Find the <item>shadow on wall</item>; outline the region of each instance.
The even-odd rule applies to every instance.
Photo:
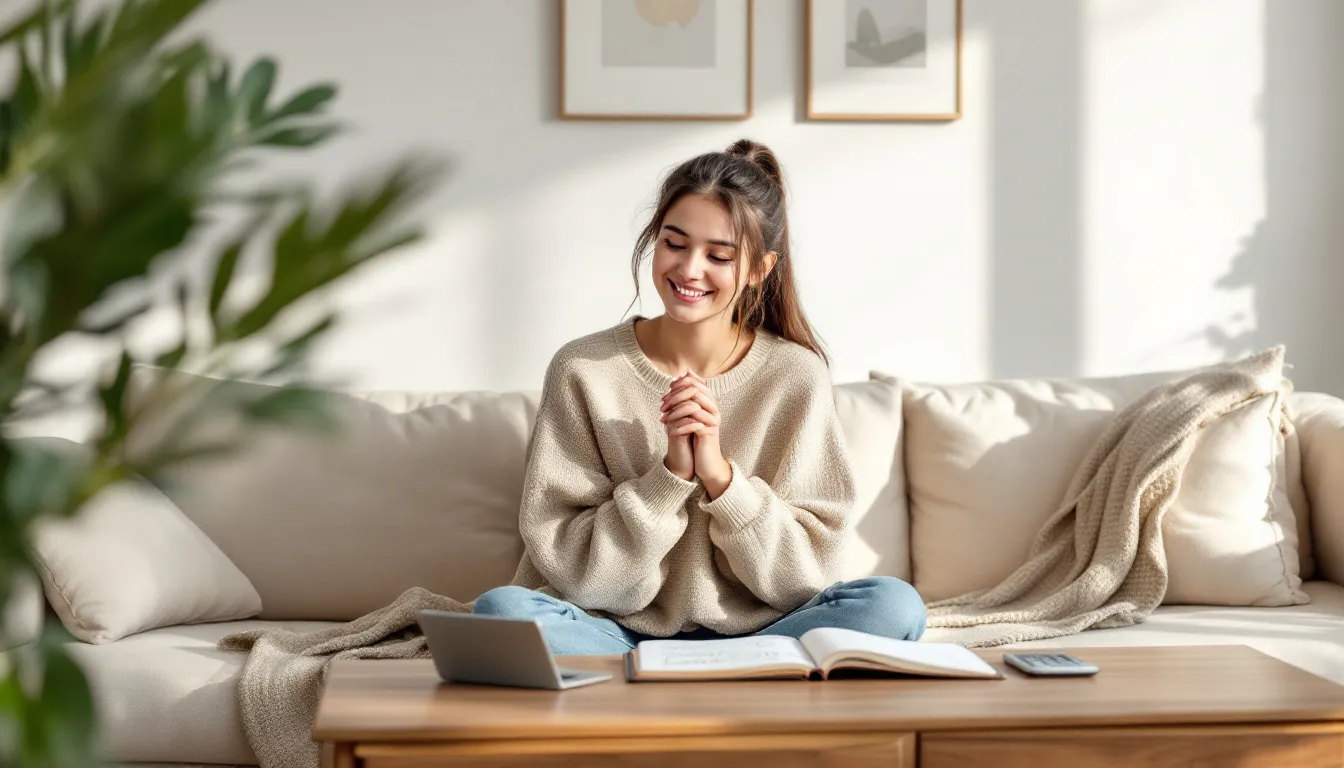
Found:
[[[1344,94],[1338,87],[1337,74],[1344,70],[1344,53],[1336,42],[1344,31],[1344,3],[1333,0],[1288,3],[1264,0],[1265,87],[1259,108],[1264,146],[1266,213],[1244,240],[1228,272],[1214,284],[1223,291],[1252,291],[1252,317],[1236,316],[1206,328],[1206,339],[1230,359],[1280,343],[1285,343],[1296,389],[1344,394],[1344,339],[1340,339],[1340,298],[1344,285],[1344,152],[1339,137],[1344,134]],[[1313,350],[1313,355],[1298,354],[1294,351]]]

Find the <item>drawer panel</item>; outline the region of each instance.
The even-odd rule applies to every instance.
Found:
[[[559,768],[573,766],[601,766],[605,768],[662,768],[670,766],[693,766],[697,768],[915,768],[916,738],[913,733],[886,734],[741,736],[737,737],[520,740],[432,745],[359,745],[354,754],[363,768],[460,768],[467,765],[485,768]]]
[[[1344,768],[1344,726],[1286,725],[1282,726],[1077,729],[925,734],[919,741],[919,768],[944,768],[991,765],[1001,768],[1030,768],[1054,766],[1087,766],[1097,768],[1141,766],[1220,767],[1234,765],[1240,768]]]

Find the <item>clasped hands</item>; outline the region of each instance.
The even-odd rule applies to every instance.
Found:
[[[668,442],[664,464],[670,472],[688,481],[698,476],[705,486],[711,500],[721,495],[732,480],[732,468],[721,453],[719,436],[720,416],[715,398],[702,378],[688,371],[675,379],[662,399],[661,420],[665,426]]]

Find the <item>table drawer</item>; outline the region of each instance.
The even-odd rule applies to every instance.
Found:
[[[1052,766],[1087,766],[1094,768],[1143,766],[1192,768],[1236,765],[1240,768],[1344,768],[1344,725],[1246,726],[1072,729],[923,734],[919,742],[919,768],[952,768],[991,765],[1001,768],[1048,768]]]
[[[353,754],[362,768],[457,768],[464,765],[485,768],[557,768],[572,766],[609,766],[613,768],[662,768],[666,766],[693,766],[697,768],[915,768],[916,740],[914,733],[881,733],[877,734],[831,735],[784,734],[768,736],[541,740],[517,740],[436,745],[358,745]]]

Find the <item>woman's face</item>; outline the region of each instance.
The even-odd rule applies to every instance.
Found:
[[[729,212],[719,203],[700,195],[684,195],[668,211],[663,220],[653,257],[652,274],[667,313],[674,320],[688,324],[705,320],[732,307],[748,270],[738,267],[739,277],[735,282],[734,271],[739,256]]]

